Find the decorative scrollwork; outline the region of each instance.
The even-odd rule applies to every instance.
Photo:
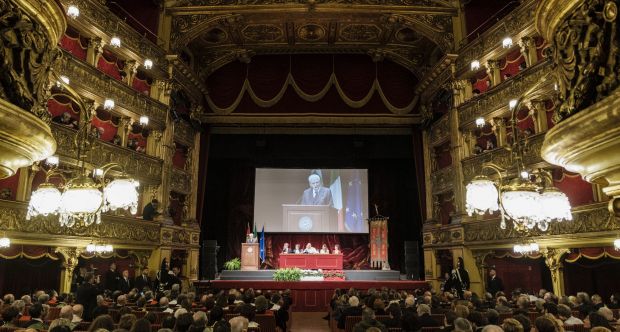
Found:
[[[555,110],[554,121],[559,122],[565,119],[609,95],[619,85],[620,63],[620,55],[618,50],[619,34],[617,19],[618,1],[604,0],[589,0],[582,3],[564,22],[555,33],[553,55],[552,55],[559,87],[559,98],[562,104]]]

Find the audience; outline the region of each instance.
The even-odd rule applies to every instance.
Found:
[[[357,324],[355,326],[353,330],[355,332],[364,332],[371,328],[377,328],[382,332],[386,332],[388,331],[386,327],[376,319],[375,312],[372,308],[367,307],[363,309],[362,314],[362,320]],[[430,307],[429,310],[430,312]]]

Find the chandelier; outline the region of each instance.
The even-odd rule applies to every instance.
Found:
[[[80,124],[73,142],[77,153],[78,174],[67,180],[63,173],[58,169],[59,159],[56,155],[48,158],[45,163],[45,181],[32,193],[29,204],[26,219],[38,216],[58,215],[61,226],[72,227],[79,222],[86,226],[101,223],[101,212],[115,211],[119,209],[127,210],[134,215],[137,211],[138,199],[138,182],[130,178],[126,175],[122,166],[116,163],[110,163],[94,169],[91,176],[87,170],[85,159],[88,151],[92,148],[95,137],[91,128],[92,107],[87,107],[75,92],[69,86],[64,86],[69,93],[68,97],[80,105]],[[115,169],[120,171],[121,175],[113,180],[106,179],[108,172]],[[64,185],[58,187],[49,181],[54,176],[64,181]]]
[[[0,248],[6,248],[10,247],[11,242],[9,238],[5,236],[1,237],[0,240]]]
[[[548,170],[537,169],[530,172],[523,166],[523,154],[527,147],[527,138],[520,140],[518,136],[516,121],[516,111],[520,103],[512,99],[509,106],[512,111],[511,119],[513,143],[509,149],[514,164],[510,169],[516,171],[517,176],[505,179],[501,174],[509,171],[491,163],[484,163],[482,169],[490,169],[498,174],[498,180],[494,181],[485,175],[477,175],[466,187],[466,210],[469,216],[475,214],[482,215],[499,211],[501,215],[500,227],[506,230],[506,218],[512,221],[513,227],[518,231],[529,231],[536,227],[541,231],[547,231],[550,223],[556,221],[572,220],[571,207],[566,195],[554,186],[552,176]]]
[[[620,250],[620,237],[619,239],[615,239],[614,242],[614,247],[616,250]]]
[[[105,244],[101,243],[102,244],[96,244],[91,242],[91,243],[86,246],[86,252],[96,254],[102,254],[109,253],[113,252],[113,246],[109,244]]]
[[[531,254],[538,253],[540,249],[538,244],[535,242],[531,242],[527,243],[526,241],[526,243],[514,245],[513,249],[514,253],[525,255]]]

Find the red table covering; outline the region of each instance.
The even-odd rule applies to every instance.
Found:
[[[289,268],[296,267],[302,269],[318,269],[341,270],[343,267],[343,254],[281,254],[279,258],[279,268]]]

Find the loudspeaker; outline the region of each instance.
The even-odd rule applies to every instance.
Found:
[[[420,278],[420,269],[419,252],[418,241],[405,241],[404,246],[405,268],[406,278],[410,280],[414,279],[417,280]]]
[[[205,276],[204,274],[203,279],[214,280],[218,271],[217,270],[217,253],[219,248],[216,240],[204,240],[203,242],[202,251],[203,261],[205,265],[204,267]]]

